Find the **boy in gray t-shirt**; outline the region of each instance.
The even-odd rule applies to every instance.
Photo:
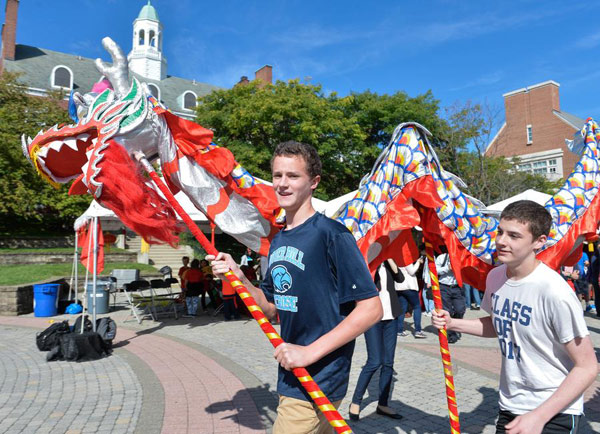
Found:
[[[490,316],[472,320],[451,318],[445,310],[432,314],[433,326],[484,337],[497,337],[503,357],[499,391],[500,412],[497,424],[497,433],[524,434],[555,433],[576,433],[580,417],[583,412],[583,393],[594,381],[598,372],[595,354],[577,297],[560,275],[536,259],[536,252],[545,245],[551,225],[551,216],[545,208],[531,201],[518,201],[509,205],[502,213],[496,239],[497,258],[504,264],[489,273],[482,307]]]

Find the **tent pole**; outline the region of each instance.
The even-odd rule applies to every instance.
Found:
[[[98,248],[98,217],[94,217],[93,222],[94,225],[93,230],[93,247],[94,245],[93,253],[93,300],[92,305],[93,309],[92,314],[92,323],[93,331],[96,332],[96,302],[97,280],[97,270]]]
[[[75,303],[77,303],[78,299],[78,254],[77,250],[78,246],[78,233],[79,232],[75,231],[75,238],[74,259],[74,285],[75,299]],[[69,292],[69,300],[70,298],[71,292],[70,294]]]
[[[81,322],[81,326],[80,333],[84,333],[84,329],[85,319],[86,313],[89,313],[88,296],[87,298],[88,288],[87,290],[88,282],[88,277],[90,262],[90,258],[89,253],[91,249],[92,241],[92,237],[90,236],[90,230],[91,230],[90,226],[91,222],[88,221],[87,226],[86,233],[88,234],[88,256],[86,260],[85,270],[86,270],[84,285],[83,296],[84,296],[82,313],[81,314],[82,321]]]

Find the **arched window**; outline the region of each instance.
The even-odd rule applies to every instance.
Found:
[[[139,31],[139,35],[138,44],[140,45],[144,45],[145,43],[145,33],[143,29]]]
[[[149,35],[149,41],[150,39],[149,45],[153,47],[156,47],[156,39],[154,30],[150,30]]]
[[[52,87],[57,87],[69,89],[72,89],[73,85],[73,75],[70,69],[65,66],[58,65],[54,68],[51,75],[51,79]]]
[[[152,96],[154,96],[159,102],[160,100],[160,92],[159,88],[156,85],[148,83],[148,87]]]
[[[197,103],[197,97],[193,92],[189,91],[184,94],[183,103],[183,108],[187,109],[192,110],[196,107]]]

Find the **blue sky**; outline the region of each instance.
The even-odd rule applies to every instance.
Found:
[[[216,2],[152,0],[164,27],[164,52],[168,60],[169,74],[231,88],[243,74],[253,78],[255,70],[266,64],[273,65],[275,79],[298,78],[322,85],[327,92],[336,91],[341,95],[369,89],[380,94],[403,90],[413,97],[430,89],[445,107],[457,102],[485,101],[503,108],[502,93],[552,79],[560,83],[561,109],[584,118],[591,116],[600,119],[600,101],[598,97],[600,27],[596,18],[599,2],[551,1],[340,1],[224,1]],[[132,23],[146,0],[52,0],[27,0],[20,2],[17,37],[19,43],[90,57],[106,57],[100,42],[102,37],[111,36],[127,53],[131,49]],[[3,6],[0,11],[0,21],[5,22]]]

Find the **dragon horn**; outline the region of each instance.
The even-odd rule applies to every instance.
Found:
[[[111,56],[113,60],[113,64],[109,65],[105,63],[99,58],[96,59],[95,64],[98,71],[106,77],[111,83],[118,97],[122,98],[127,94],[130,86],[129,82],[128,63],[124,54],[120,47],[109,37],[102,38],[102,45]]]

